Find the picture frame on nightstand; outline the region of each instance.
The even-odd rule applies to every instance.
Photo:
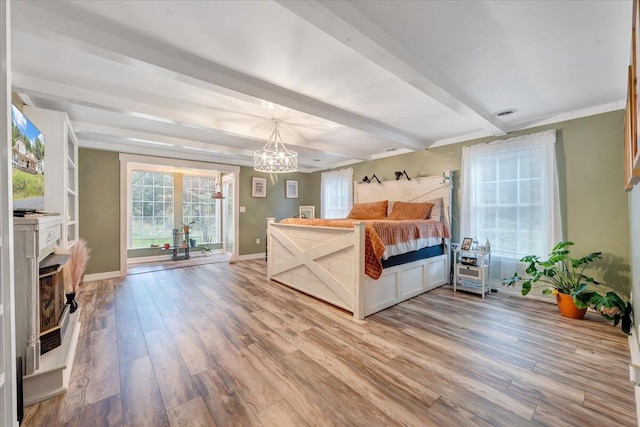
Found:
[[[472,238],[470,237],[465,237],[461,245],[461,250],[470,250],[472,245]]]

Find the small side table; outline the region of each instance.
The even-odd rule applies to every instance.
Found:
[[[491,292],[491,288],[487,282],[490,277],[491,252],[485,252],[474,250],[469,250],[453,249],[454,263],[454,273],[453,284],[454,292],[457,292],[458,289],[479,294],[484,298],[486,293]],[[476,259],[476,265],[464,264],[457,259],[462,257],[472,257]],[[460,279],[460,284],[457,283]]]

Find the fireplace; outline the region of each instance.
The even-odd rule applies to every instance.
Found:
[[[50,257],[56,245],[63,245],[60,239],[63,221],[60,215],[42,215],[22,218],[14,217],[14,261],[15,305],[16,320],[15,325],[16,355],[22,358],[24,404],[29,405],[62,394],[67,390],[73,365],[75,350],[78,339],[80,327],[79,317],[81,313],[80,307],[72,313],[65,307],[65,296],[64,292],[66,255],[62,258]]]
[[[40,349],[40,354],[44,354],[53,349],[61,345],[68,324],[69,306],[66,305],[64,288],[65,289],[63,270],[69,259],[69,255],[50,254],[39,263],[39,335],[41,344]]]

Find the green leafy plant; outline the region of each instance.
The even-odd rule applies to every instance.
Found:
[[[183,232],[185,233],[189,233],[191,226],[192,225],[196,223],[196,221],[193,221],[186,224],[184,222],[180,223],[182,224]]]
[[[213,236],[209,236],[206,240],[206,245],[201,248],[204,254],[205,253],[212,253],[213,250],[211,246],[212,246],[212,244]]]
[[[602,252],[594,252],[580,258],[572,258],[570,248],[574,242],[559,242],[552,250],[545,261],[538,256],[529,255],[522,258],[521,262],[528,263],[525,270],[529,277],[522,282],[522,295],[526,295],[535,287],[544,287],[542,294],[547,295],[553,295],[561,293],[571,296],[579,309],[588,307],[598,312],[606,319],[613,322],[615,326],[621,325],[622,331],[629,334],[631,329],[632,321],[632,306],[630,302],[626,302],[614,292],[610,291],[605,293],[596,289],[601,284],[592,278],[584,274],[586,267],[594,261],[602,258]],[[512,278],[503,280],[503,285],[512,286],[521,280],[516,272]]]

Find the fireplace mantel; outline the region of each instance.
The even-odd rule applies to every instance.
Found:
[[[26,406],[65,392],[72,366],[80,325],[78,321],[80,309],[71,315],[64,340],[61,346],[41,356],[39,329],[39,262],[52,253],[56,245],[61,246],[60,242],[63,220],[60,215],[49,215],[20,218],[14,217],[14,258],[16,321],[16,354],[23,357],[24,373],[24,401]]]

